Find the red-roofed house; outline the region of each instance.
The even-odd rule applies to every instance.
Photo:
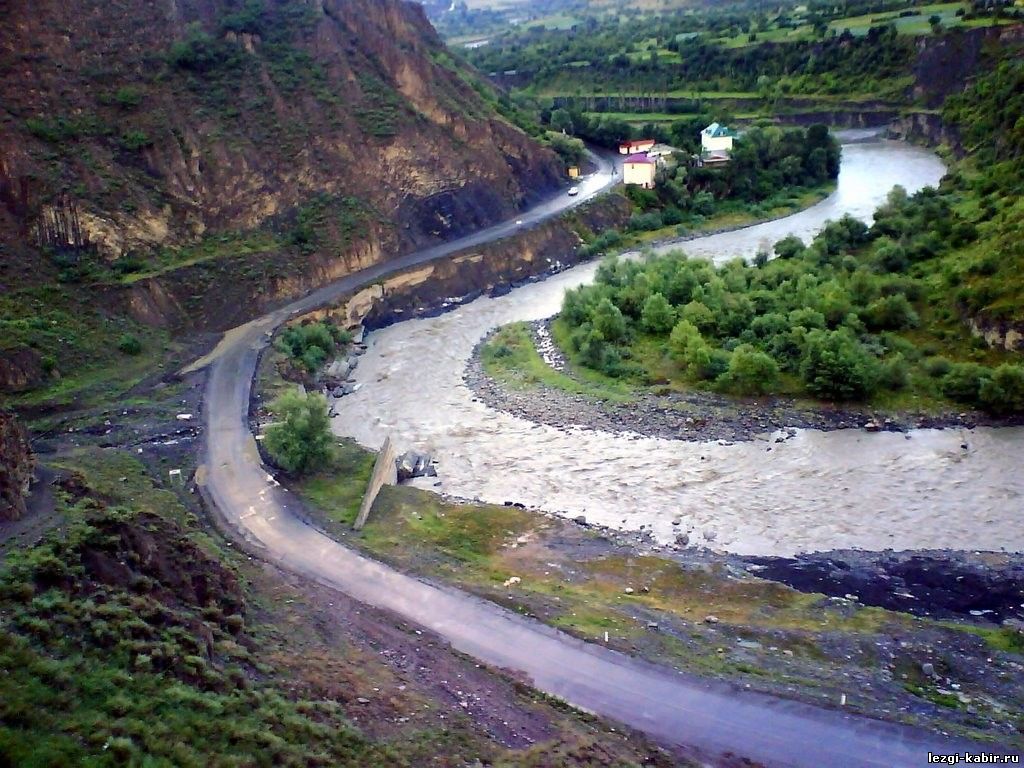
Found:
[[[656,163],[645,154],[630,154],[624,161],[623,170],[623,180],[626,185],[639,185],[646,189],[652,189],[655,185],[655,175]]]
[[[656,142],[652,139],[640,139],[623,143],[619,145],[619,153],[625,155],[630,155],[638,153],[644,153],[653,148]]]

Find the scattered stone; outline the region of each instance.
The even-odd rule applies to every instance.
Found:
[[[690,543],[690,538],[688,533],[676,534],[675,540],[676,544],[682,546],[686,546]]]
[[[929,662],[925,662],[921,664],[921,670],[923,674],[929,677],[935,677],[935,669],[933,664]]]
[[[624,591],[624,593],[628,595],[634,593],[634,589],[630,587],[626,587]]]
[[[708,615],[704,618],[704,622],[708,624],[717,624],[721,620],[717,616],[713,615]]]
[[[418,477],[436,477],[437,475],[432,459],[429,455],[413,451],[407,451],[396,459],[397,474],[399,482]]]
[[[521,578],[517,576],[513,576],[503,582],[503,587],[509,587],[521,583]]]
[[[574,518],[574,522],[579,525],[584,526],[588,525],[587,519],[584,515],[579,515]]]

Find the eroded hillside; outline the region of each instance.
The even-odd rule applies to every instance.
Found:
[[[157,3],[17,0],[7,5],[0,35],[0,71],[5,85],[0,108],[0,282],[6,295],[0,313],[6,321],[29,320],[61,306],[89,328],[111,322],[97,307],[153,325],[203,327],[231,324],[272,299],[302,290],[316,282],[507,217],[529,200],[554,189],[562,169],[556,158],[499,115],[497,96],[448,55],[418,5],[394,0],[169,0]],[[8,327],[2,342],[10,359],[19,354],[19,390],[70,360],[77,364],[96,346],[66,334],[40,344],[39,329]]]

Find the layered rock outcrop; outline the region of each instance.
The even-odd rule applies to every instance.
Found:
[[[25,514],[25,499],[32,476],[34,464],[26,432],[10,413],[0,410],[0,522],[20,519]]]
[[[0,32],[0,74],[5,82],[0,129],[0,287],[57,280],[59,271],[82,260],[159,272],[184,263],[221,263],[225,256],[243,254],[229,268],[275,283],[275,292],[304,284],[307,265],[314,260],[318,271],[340,274],[500,220],[558,186],[563,169],[556,156],[500,115],[500,96],[447,52],[418,4],[397,0],[181,0],[157,3],[88,0],[16,0],[6,5]],[[146,286],[150,294],[133,296],[139,318],[160,323],[170,309],[190,314],[192,306],[169,307],[158,286]],[[199,304],[220,290],[231,275],[217,272],[199,277],[188,293]]]

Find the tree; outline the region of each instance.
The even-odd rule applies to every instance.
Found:
[[[959,402],[971,405],[978,405],[980,401],[980,393],[983,383],[990,377],[990,370],[985,366],[974,363],[956,363],[951,366],[949,371],[943,376],[941,383],[942,392],[947,397]]]
[[[990,378],[982,381],[979,394],[981,401],[985,408],[996,413],[1017,413],[1024,412],[1024,366],[1010,363],[1004,363],[993,370]]]
[[[700,301],[696,300],[692,300],[682,308],[681,316],[692,324],[702,333],[713,333],[717,326],[717,321],[715,315],[707,305]]]
[[[267,429],[264,445],[274,463],[281,468],[291,473],[300,475],[322,466],[330,456],[333,439],[329,426],[328,405],[324,397],[315,393],[309,394],[291,390],[281,395],[271,404],[270,409],[277,421]]]
[[[642,326],[651,333],[661,334],[668,333],[673,327],[675,320],[675,314],[674,310],[664,295],[659,292],[655,292],[648,297],[644,303],[641,318]]]
[[[574,133],[574,127],[571,113],[566,109],[562,108],[558,108],[551,111],[550,124],[553,130],[570,134]]]
[[[848,329],[843,328],[835,331],[814,330],[807,334],[807,342],[801,366],[801,374],[807,388],[812,394],[826,399],[839,400],[863,399],[870,395],[876,385],[878,376],[878,362],[856,339]]]
[[[778,365],[772,357],[748,344],[742,344],[735,349],[730,357],[728,370],[720,378],[721,384],[741,394],[763,394],[772,390],[777,382],[779,373]]]
[[[902,330],[918,326],[919,319],[917,314],[911,305],[905,294],[900,293],[893,295],[879,298],[872,302],[861,314],[862,318],[872,330]]]
[[[700,333],[696,326],[686,320],[680,320],[673,328],[669,338],[669,353],[692,377],[703,379],[712,377],[717,374],[713,366],[714,360],[713,350]]]
[[[562,159],[568,165],[580,165],[585,157],[585,146],[582,140],[574,137],[555,132],[547,132],[545,139],[549,145]]]
[[[803,254],[806,249],[806,246],[801,238],[794,235],[790,235],[774,243],[774,252],[778,258],[787,259],[795,258]]]
[[[603,339],[613,343],[623,340],[626,334],[626,321],[618,307],[613,304],[609,298],[605,297],[597,305],[592,314],[592,322],[594,327],[601,335]]]

